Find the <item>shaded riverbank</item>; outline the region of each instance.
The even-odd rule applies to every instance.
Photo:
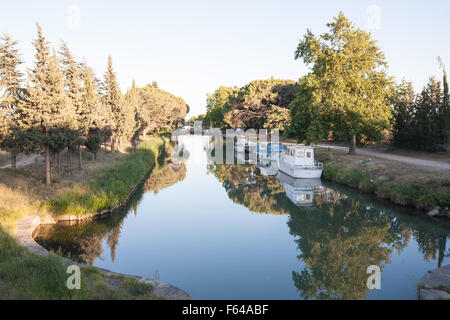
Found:
[[[97,215],[101,215],[113,212],[126,204],[126,203],[134,193],[138,185],[143,182],[146,177],[154,168],[159,157],[163,159],[167,144],[169,143],[167,137],[162,136],[160,137],[154,137],[144,141],[130,154],[120,159],[110,166],[101,171],[82,184],[60,193],[53,199],[45,203],[50,212],[58,221],[69,220],[80,220],[92,218]]]
[[[316,158],[324,163],[323,178],[341,184],[375,195],[380,198],[389,200],[397,205],[419,209],[424,214],[446,220],[450,217],[450,172],[434,171],[390,160],[369,157],[362,155],[349,155],[345,152],[333,150],[331,152],[319,147],[316,151]]]
[[[46,215],[51,214],[54,208],[46,201],[43,207],[38,193],[33,196],[18,189],[12,189],[2,186],[2,201],[0,208],[0,298],[5,299],[157,299],[165,298],[170,299],[174,298],[172,286],[146,278],[133,276],[126,276],[87,266],[81,266],[82,290],[68,290],[66,286],[67,275],[66,268],[72,261],[48,252],[33,241],[32,233],[43,218],[45,223],[54,222],[52,217]],[[102,187],[93,192],[94,197],[108,190],[107,194],[115,196],[112,202],[103,202],[103,209],[111,211],[126,203],[130,194],[142,181],[146,179],[158,160],[163,161],[165,149],[168,139],[157,137],[148,140],[134,152],[121,158],[107,168],[100,171],[88,182],[71,186],[75,190],[93,191],[92,186]],[[80,213],[80,209],[85,210],[91,202],[84,202],[86,194],[73,192],[74,197],[70,198],[73,204],[77,204],[76,211],[70,213]],[[148,168],[140,165],[138,170],[133,171],[132,178],[115,184],[108,189],[114,179],[118,179],[126,173],[130,166],[136,164],[148,164]],[[178,298],[187,299],[188,295],[178,289]],[[36,212],[41,212],[39,216],[22,220],[26,216],[32,215]],[[19,228],[15,231],[16,221],[20,221]],[[19,238],[19,243],[14,239],[13,234]],[[63,194],[67,194],[68,190],[62,190]],[[86,217],[81,214],[77,217]]]

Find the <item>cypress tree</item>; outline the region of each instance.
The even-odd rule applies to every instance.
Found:
[[[69,145],[68,152],[76,148],[78,152],[78,157],[79,169],[82,169],[81,145],[83,142],[83,137],[87,136],[88,127],[86,124],[89,116],[88,109],[83,100],[83,95],[82,78],[78,67],[66,43],[62,41],[60,52],[62,69],[64,74],[65,85],[65,89],[72,105],[74,113],[75,125],[74,130],[69,130],[67,132],[70,136],[69,142],[73,142],[75,145]]]
[[[415,105],[416,96],[411,82],[402,82],[396,89],[391,101],[393,108],[393,116],[394,114],[392,130],[394,146],[402,147],[411,147],[415,142],[414,132],[413,132]]]
[[[51,57],[49,44],[43,35],[41,27],[37,23],[37,39],[32,42],[36,49],[34,69],[29,72],[29,81],[27,88],[29,95],[29,102],[23,111],[24,121],[29,128],[33,128],[33,135],[36,135],[35,139],[39,141],[45,153],[45,180],[47,185],[51,185],[50,156],[52,141],[50,135],[50,131],[58,128],[70,127],[73,123],[73,110],[70,102],[66,97],[64,86],[63,74],[60,69],[58,60],[55,53]]]
[[[111,142],[111,150],[114,151],[115,147],[115,143],[118,139],[121,119],[121,114],[123,111],[122,103],[123,105],[122,95],[116,78],[116,74],[113,69],[111,56],[109,54],[108,59],[108,63],[107,70],[104,75],[104,88],[105,94],[103,99],[105,107],[111,114],[110,123],[112,131]]]
[[[443,142],[448,151],[450,151],[448,144],[450,143],[450,101],[448,81],[445,66],[440,57],[438,57],[438,61],[443,71],[443,101],[441,111],[442,128]]]
[[[101,136],[102,131],[105,130],[108,115],[104,113],[105,109],[100,102],[93,79],[94,77],[92,70],[85,64],[83,75],[84,77],[84,87],[83,102],[88,111],[88,117],[86,123],[89,129],[87,138],[85,142],[85,146],[92,155],[94,161],[102,141]]]
[[[135,134],[139,134],[139,121],[138,117],[139,103],[140,105],[138,90],[135,84],[134,79],[131,87],[125,96],[125,113],[123,117],[123,127],[124,125],[123,133],[123,137],[126,141],[130,141],[130,140],[135,138]]]
[[[441,144],[440,120],[440,111],[443,100],[443,95],[441,87],[441,83],[432,77],[430,78],[428,83],[417,99],[414,117],[415,136],[414,140],[416,149],[423,150],[437,150],[436,145]]]
[[[2,92],[0,103],[0,112],[2,120],[2,137],[1,146],[9,150],[11,154],[11,168],[16,169],[16,156],[23,149],[19,140],[21,129],[19,125],[19,119],[21,115],[20,109],[21,105],[25,102],[24,97],[24,90],[21,85],[23,75],[18,68],[23,62],[16,47],[18,42],[13,40],[9,34],[4,34],[1,40],[0,47],[0,92]]]

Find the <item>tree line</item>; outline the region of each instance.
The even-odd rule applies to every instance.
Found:
[[[350,153],[355,152],[357,142],[363,144],[389,139],[396,145],[406,148],[434,151],[444,149],[448,150],[450,113],[449,92],[445,67],[441,64],[444,74],[442,83],[432,78],[420,94],[415,94],[411,83],[403,82],[397,85],[394,79],[388,75],[388,65],[384,54],[370,34],[354,26],[342,12],[327,25],[328,31],[316,37],[309,29],[299,44],[294,54],[295,59],[301,60],[310,67],[310,72],[297,81],[272,79],[253,81],[241,88],[223,86],[207,96],[206,114],[199,117],[207,124],[220,127],[267,128],[278,129],[284,132],[285,136],[295,138],[300,142],[309,143],[325,139],[348,141]]]
[[[125,146],[139,136],[170,129],[182,122],[190,108],[183,100],[159,88],[156,82],[142,88],[137,88],[134,82],[126,94],[122,94],[113,65],[111,56],[108,57],[107,68],[102,81],[96,78],[94,71],[84,62],[77,62],[71,53],[67,44],[63,41],[58,53],[44,37],[41,27],[37,23],[37,36],[33,43],[36,51],[33,68],[27,70],[27,80],[19,68],[23,63],[17,42],[7,33],[0,40],[0,147],[11,152],[11,167],[16,168],[16,156],[20,153],[36,153],[41,152],[45,153],[46,184],[51,184],[53,167],[59,175],[61,168],[61,152],[67,150],[70,171],[72,164],[72,154],[78,154],[78,168],[82,168],[82,147],[86,149],[95,158],[102,145],[110,144],[111,151],[124,151]]]

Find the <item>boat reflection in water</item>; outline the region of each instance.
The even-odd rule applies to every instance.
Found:
[[[402,208],[350,188],[319,179],[300,180],[281,174],[273,175],[276,170],[276,162],[261,162],[253,164],[227,164],[213,159],[222,157],[221,149],[210,150],[205,136],[183,136],[167,153],[172,159],[158,159],[158,165],[124,210],[89,222],[66,227],[58,225],[49,226],[34,238],[43,246],[76,260],[121,273],[151,277],[157,274],[161,281],[173,284],[190,293],[194,299],[408,299],[417,299],[417,284],[426,272],[449,263],[449,227],[429,219],[412,215],[410,208]],[[370,264],[379,266],[382,273],[382,290],[370,290],[367,286],[367,268]],[[174,158],[186,159],[189,153],[189,161],[179,161]]]
[[[333,190],[323,186],[320,178],[312,179],[296,179],[280,171],[277,173],[277,178],[284,189],[287,197],[298,207],[312,207],[315,203],[334,202],[342,199],[346,196],[337,193]],[[335,199],[337,195],[338,199]]]

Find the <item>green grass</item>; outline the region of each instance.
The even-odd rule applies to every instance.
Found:
[[[150,284],[143,283],[132,277],[106,274],[93,267],[81,267],[81,290],[69,290],[66,286],[66,282],[70,274],[66,273],[68,262],[55,253],[45,256],[36,255],[30,252],[26,248],[19,246],[12,236],[17,221],[28,215],[33,214],[46,213],[38,200],[24,190],[15,190],[0,184],[0,299],[135,299],[142,299],[149,298],[153,288]],[[122,158],[90,179],[86,184],[76,186],[71,190],[63,192],[53,201],[46,204],[51,213],[61,209],[63,214],[77,212],[81,214],[93,210],[100,210],[120,203],[125,200],[133,187],[155,163],[156,158],[164,151],[167,139],[155,137],[143,142],[133,153]],[[111,199],[105,199],[104,196],[111,196]]]
[[[325,164],[323,172],[323,177],[328,180],[352,187],[368,193],[373,193],[382,198],[390,200],[399,205],[415,207],[419,209],[429,209],[437,207],[444,208],[450,206],[450,187],[434,184],[433,179],[427,182],[423,182],[413,179],[401,182],[397,182],[395,177],[391,177],[387,180],[377,180],[377,176],[367,168],[351,168],[341,164]]]
[[[0,230],[0,299],[37,299],[52,300],[93,299],[97,300],[112,299],[140,299],[149,297],[153,289],[151,285],[140,282],[135,278],[124,276],[118,277],[110,276],[91,267],[81,267],[81,290],[69,290],[66,286],[66,282],[70,274],[66,273],[68,264],[60,256],[53,254],[46,256],[40,256],[30,253],[26,248],[20,247],[10,235]]]
[[[75,186],[69,190],[62,192],[56,197],[46,203],[46,206],[53,215],[59,215],[70,214],[81,216],[95,213],[107,209],[111,209],[123,204],[127,199],[132,189],[147,172],[154,167],[158,156],[164,152],[167,139],[163,137],[153,137],[144,141],[130,154],[117,160],[114,164],[106,168],[91,178],[84,184]]]

